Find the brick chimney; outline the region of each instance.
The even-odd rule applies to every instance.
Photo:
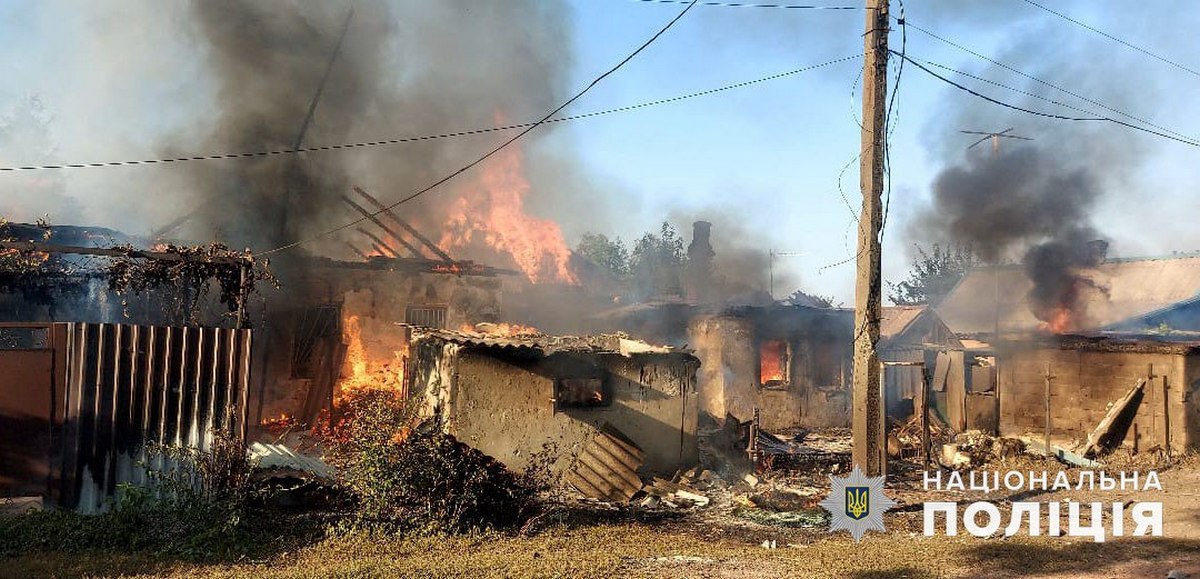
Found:
[[[700,303],[708,301],[712,297],[713,281],[712,261],[715,255],[711,242],[711,233],[712,223],[704,221],[695,221],[693,225],[693,233],[691,242],[687,249],[688,261],[685,273],[684,288],[686,297],[689,302]]]

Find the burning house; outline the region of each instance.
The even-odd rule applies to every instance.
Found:
[[[711,223],[697,221],[687,253],[689,257],[683,281],[685,295],[675,300],[649,301],[611,309],[596,316],[594,322],[608,331],[623,331],[654,342],[687,345],[701,362],[697,380],[701,412],[719,420],[730,417],[745,423],[758,415],[760,426],[768,430],[850,426],[850,380],[853,339],[853,311],[830,307],[802,294],[787,301],[776,301],[764,294],[723,295],[715,290]],[[882,360],[902,364],[924,364],[931,374],[939,351],[962,350],[964,346],[931,309],[920,307],[885,308],[880,353]],[[919,365],[889,367],[885,371],[888,402],[893,414],[909,415],[924,372]]]
[[[694,315],[688,322],[688,337],[702,363],[699,383],[703,410],[715,417],[733,416],[743,421],[751,419],[757,409],[763,429],[778,430],[799,427],[847,426],[850,422],[850,380],[852,349],[852,312],[846,310],[811,308],[799,306],[773,306],[758,308],[736,308]]]
[[[579,458],[588,444],[601,430],[620,433],[622,439],[639,452],[643,461],[638,475],[669,475],[696,463],[698,457],[696,375],[698,360],[688,351],[653,345],[616,335],[589,337],[552,337],[534,334],[492,335],[414,327],[409,330],[409,350],[408,394],[421,402],[424,415],[437,417],[447,433],[516,469],[524,469],[549,444],[565,458]]]
[[[971,270],[936,309],[963,341],[981,340],[991,345],[997,371],[998,430],[1003,434],[1048,433],[1054,437],[1081,440],[1104,418],[1110,407],[1142,378],[1147,382],[1129,421],[1125,445],[1137,450],[1194,447],[1197,410],[1191,407],[1195,332],[1200,329],[1192,304],[1200,293],[1200,259],[1192,255],[1131,259],[1107,259],[1102,242],[1079,245],[1089,251],[1087,258],[1062,265],[1059,274],[1026,266],[1004,266]],[[968,402],[975,389],[968,387]]]
[[[1046,308],[1037,305],[1038,294],[1032,291],[1036,285],[1025,267],[1005,266],[971,270],[937,307],[937,311],[950,328],[960,336],[990,339],[998,328],[1001,337],[1043,331],[1062,333],[1120,329],[1124,331],[1175,330],[1184,331],[1200,331],[1200,318],[1181,315],[1185,312],[1180,306],[1200,296],[1200,257],[1193,255],[1179,255],[1155,258],[1097,258],[1089,265],[1070,268],[1071,276],[1068,292],[1055,294],[1061,297],[1049,312],[1040,317],[1036,313]],[[1158,316],[1171,310],[1178,315]]]
[[[304,287],[297,293],[306,299],[285,301],[271,313],[274,324],[265,329],[267,346],[259,360],[257,416],[263,421],[292,421],[308,424],[332,406],[337,396],[353,390],[369,387],[400,389],[405,366],[406,344],[394,329],[399,322],[434,328],[455,328],[483,321],[497,321],[501,313],[501,270],[467,262],[443,262],[414,259],[374,257],[366,261],[311,260],[301,277],[291,281]],[[459,271],[441,271],[450,267]]]

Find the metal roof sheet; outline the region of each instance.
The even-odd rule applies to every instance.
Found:
[[[881,338],[887,339],[895,337],[901,334],[915,322],[926,310],[926,306],[890,306],[882,308],[880,330]]]
[[[411,327],[413,342],[425,339],[434,339],[466,346],[481,347],[533,352],[545,355],[562,352],[612,353],[625,356],[649,354],[690,354],[689,350],[666,346],[653,345],[643,341],[632,339],[622,334],[606,334],[594,336],[552,336],[540,334],[517,334],[508,336],[419,327]]]

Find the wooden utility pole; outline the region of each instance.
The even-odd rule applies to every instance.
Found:
[[[880,231],[882,223],[882,205],[886,94],[888,51],[887,37],[889,26],[888,0],[866,0],[866,29],[864,44],[862,143],[860,165],[860,186],[862,197],[862,208],[859,219],[855,306],[852,411],[853,462],[868,476],[877,476],[885,473],[886,452],[877,345],[880,335],[881,299],[881,258]]]
[[[1052,416],[1051,411],[1051,385],[1052,381],[1055,377],[1051,371],[1051,364],[1047,361],[1044,377],[1044,433],[1046,456],[1053,457],[1051,441]]]

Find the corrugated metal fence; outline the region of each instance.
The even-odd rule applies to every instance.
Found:
[[[147,480],[146,465],[163,466],[160,458],[146,456],[149,443],[208,449],[215,429],[244,439],[246,433],[250,366],[251,331],[215,328],[161,327],[115,324],[58,323],[46,325],[52,336],[47,347],[54,351],[50,417],[51,439],[46,497],[54,503],[83,512],[100,511],[123,483],[144,484]]]

